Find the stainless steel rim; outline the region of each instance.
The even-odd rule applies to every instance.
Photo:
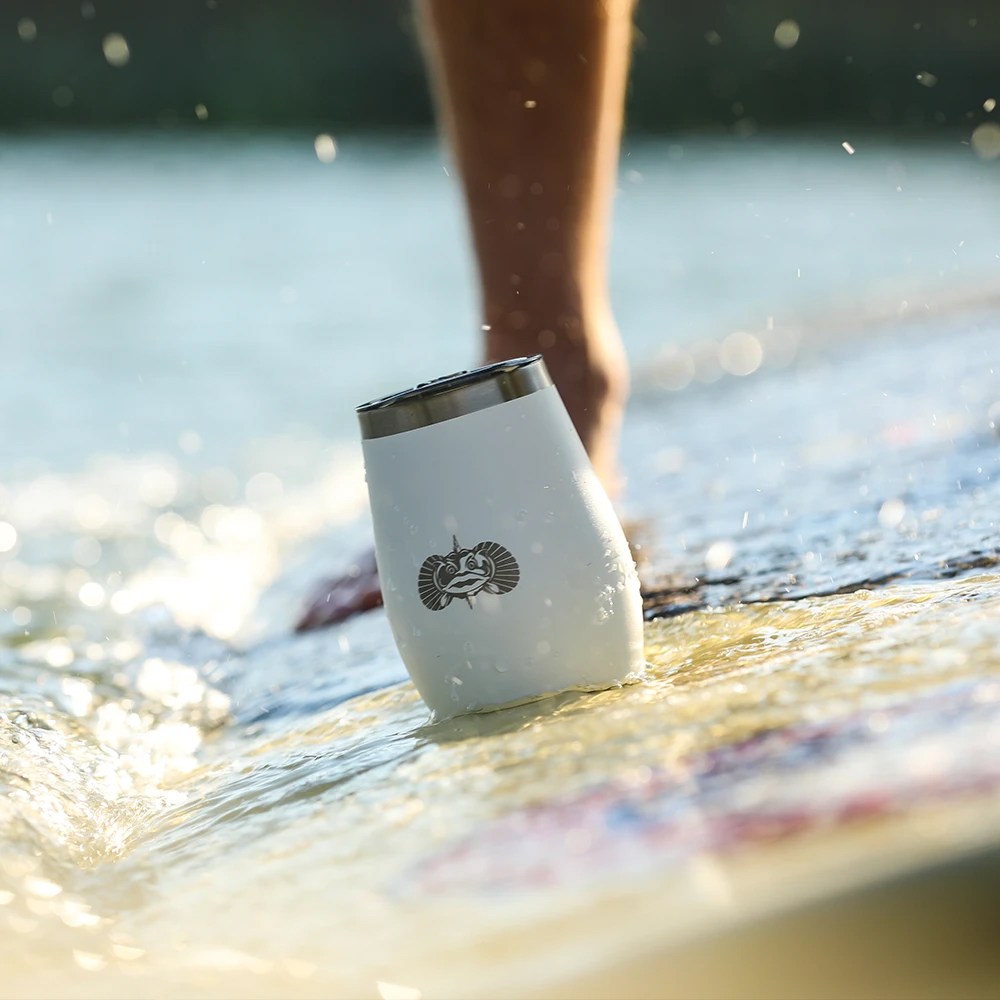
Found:
[[[552,380],[540,355],[492,364],[470,371],[456,373],[359,406],[357,412],[363,439],[381,438],[437,423],[491,407],[507,401],[528,395],[552,385]]]

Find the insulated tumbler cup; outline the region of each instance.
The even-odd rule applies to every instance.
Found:
[[[420,695],[438,718],[513,704],[566,689],[599,689],[617,685],[641,673],[643,662],[642,615],[638,579],[623,531],[540,356],[509,361],[446,377],[358,407],[378,566],[387,615],[398,649]]]

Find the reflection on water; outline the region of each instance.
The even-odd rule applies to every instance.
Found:
[[[297,679],[277,680],[280,663],[301,657],[335,666],[341,646],[389,640],[377,616],[334,633],[260,647],[220,670],[208,659],[216,683],[234,692],[233,722],[193,764],[185,726],[206,733],[226,697],[193,670],[150,657],[112,703],[129,710],[162,755],[155,775],[147,740],[113,749],[95,741],[102,708],[83,713],[76,726],[54,712],[10,711],[9,726],[22,735],[5,762],[11,785],[3,860],[7,920],[19,943],[7,960],[16,976],[52,963],[106,971],[97,992],[127,969],[143,978],[128,987],[148,992],[163,981],[214,990],[294,992],[300,978],[318,990],[357,995],[378,980],[420,983],[434,995],[486,990],[498,975],[509,989],[547,952],[550,928],[572,925],[556,934],[561,959],[575,975],[638,939],[677,937],[796,898],[976,843],[995,829],[1000,779],[1000,577],[990,576],[762,607],[699,612],[647,626],[651,672],[646,683],[598,695],[567,695],[518,709],[434,726],[408,683],[309,712]],[[603,899],[634,898],[638,918],[610,930],[599,914]],[[784,844],[797,877],[758,890]],[[249,687],[266,690],[273,712],[240,721]],[[516,948],[523,961],[503,971],[480,964],[500,943]],[[163,704],[139,700],[145,674],[156,678]],[[203,663],[210,649],[192,647],[185,657]],[[375,660],[373,681],[393,679]]]
[[[997,314],[976,311],[900,322],[875,339],[842,343],[817,336],[793,370],[760,371],[721,394],[716,387],[695,387],[678,397],[637,397],[626,446],[630,459],[630,491],[636,513],[654,512],[655,541],[647,574],[665,585],[648,603],[662,612],[708,603],[784,599],[885,584],[899,578],[949,577],[967,569],[997,565],[996,513],[1000,492],[1000,442],[988,414],[1000,391],[996,362]]]
[[[290,636],[286,628],[309,581],[366,543],[365,499],[349,404],[468,361],[446,335],[471,317],[470,295],[448,298],[465,267],[434,214],[458,223],[440,167],[426,149],[356,152],[344,141],[330,169],[286,142],[236,144],[205,155],[140,142],[74,146],[37,140],[10,147],[0,165],[25,196],[4,224],[25,237],[23,261],[8,250],[2,412],[16,431],[4,444],[0,498],[0,778],[0,941],[11,994],[130,996],[195,990],[212,995],[462,995],[539,990],[631,954],[980,842],[995,831],[1000,773],[1000,586],[996,565],[995,312],[930,313],[851,333],[801,319],[825,288],[903,280],[913,267],[947,286],[943,261],[962,238],[977,275],[993,221],[977,206],[991,179],[945,156],[911,157],[908,182],[929,198],[917,242],[883,191],[885,163],[844,178],[819,147],[748,151],[730,158],[691,143],[683,156],[637,147],[623,175],[617,269],[639,388],[625,432],[631,508],[649,532],[650,610],[674,615],[647,623],[647,681],[600,695],[566,695],[496,714],[434,725],[406,679],[381,612],[316,635]],[[342,260],[364,276],[329,293],[331,259],[375,218],[358,254],[384,252],[382,269]],[[666,381],[657,314],[688,324]],[[387,353],[370,343],[409,321],[422,335]],[[723,325],[743,307],[763,310],[755,334]],[[792,340],[782,341],[781,303],[802,306]],[[856,260],[834,225],[866,226]],[[730,267],[735,279],[725,296],[709,290]],[[789,253],[807,262],[801,278],[786,275]],[[442,254],[414,253],[433,231]],[[953,184],[949,213],[932,187]],[[802,301],[788,284],[811,281]]]

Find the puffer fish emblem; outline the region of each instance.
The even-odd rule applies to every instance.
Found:
[[[517,586],[520,577],[519,564],[507,548],[493,541],[482,541],[470,549],[461,547],[453,535],[453,550],[445,555],[431,555],[424,560],[418,575],[418,591],[423,604],[432,611],[439,611],[449,606],[455,598],[464,599],[471,609],[473,605],[472,598],[482,592],[497,595],[510,592]]]

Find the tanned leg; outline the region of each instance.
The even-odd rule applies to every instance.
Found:
[[[631,0],[419,0],[440,116],[462,179],[481,282],[485,337],[485,362],[541,352],[598,472],[611,493],[617,489],[617,438],[627,390],[627,368],[609,302],[607,255],[611,203],[615,184],[631,33]]]
[[[609,304],[607,249],[630,45],[632,0],[417,0],[441,121],[462,179],[480,278],[485,334],[484,362],[542,353],[599,476],[612,496],[618,490],[617,445],[628,380],[623,350]],[[310,602],[299,629],[334,623],[382,602],[373,560],[367,559],[349,575],[324,583]]]

